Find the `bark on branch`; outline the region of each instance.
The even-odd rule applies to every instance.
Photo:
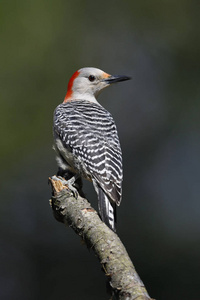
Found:
[[[52,194],[51,205],[56,219],[71,227],[85,242],[88,247],[92,248],[97,256],[108,279],[113,293],[117,299],[124,300],[153,300],[148,294],[143,283],[139,277],[132,263],[124,246],[117,235],[102,222],[97,213],[86,199],[79,196],[75,198],[69,188],[60,181],[49,178],[52,188]]]

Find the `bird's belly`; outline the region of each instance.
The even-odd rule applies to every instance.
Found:
[[[55,140],[55,150],[57,154],[57,156],[56,158],[58,166],[62,168],[63,169],[67,169],[74,173],[76,173],[80,174],[80,176],[92,182],[91,175],[88,171],[83,161],[81,160],[75,155],[71,152],[70,148],[68,148],[64,147],[62,141],[58,138],[56,139]]]

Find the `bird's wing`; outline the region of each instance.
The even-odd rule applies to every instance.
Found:
[[[103,107],[97,104],[92,104],[87,101],[72,101],[74,102],[63,104],[58,106],[55,112],[56,117],[54,119],[54,130],[61,140],[64,146],[71,150],[72,154],[76,156],[84,165],[88,171],[108,196],[119,206],[121,200],[122,178],[122,158],[120,145],[117,132],[116,126],[112,117]]]

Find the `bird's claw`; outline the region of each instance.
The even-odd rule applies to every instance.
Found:
[[[61,182],[63,186],[67,186],[67,188],[71,191],[73,196],[77,199],[78,197],[78,193],[77,189],[72,185],[74,184],[76,180],[75,176],[74,176],[68,180],[67,180],[60,176],[54,176],[56,175],[52,176],[52,179],[57,181],[59,180]]]

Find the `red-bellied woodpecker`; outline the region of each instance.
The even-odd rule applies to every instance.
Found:
[[[53,126],[55,144],[54,147],[56,151],[56,158],[59,168],[58,175],[62,176],[68,179],[72,177],[76,179],[82,177],[92,181],[98,196],[98,205],[101,218],[111,229],[115,231],[115,215],[116,205],[120,205],[122,194],[122,181],[123,177],[121,148],[115,123],[110,113],[106,110],[97,102],[96,98],[102,90],[113,83],[130,79],[130,77],[124,76],[112,76],[96,68],[82,68],[74,73],[68,84],[68,89],[63,103],[57,106],[54,113],[54,128]]]

